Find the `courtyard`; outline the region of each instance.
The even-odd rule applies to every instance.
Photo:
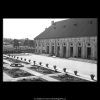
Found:
[[[92,81],[90,75],[93,74],[95,75],[95,82],[97,79],[97,66],[96,62],[94,63],[90,61],[87,62],[87,61],[68,59],[64,59],[56,57],[50,57],[42,55],[30,54],[10,54],[11,56],[7,58],[4,58],[3,63],[3,73],[7,75],[3,75],[6,76],[11,77],[11,79],[9,77],[8,79],[3,77],[4,79],[4,81],[9,81],[14,80],[12,81],[23,82],[46,82],[50,81],[57,82],[88,82]],[[22,68],[14,68],[10,67],[10,65],[12,62],[16,62],[21,63],[25,66]],[[68,74],[65,75],[64,71],[63,70],[65,67]],[[78,73],[78,75],[74,75],[74,71],[77,71]],[[54,67],[54,66],[56,66],[56,72]],[[48,64],[48,67],[45,65]],[[34,66],[34,62],[35,60],[35,64]],[[41,61],[41,66],[40,64]],[[6,54],[5,56],[7,56]]]

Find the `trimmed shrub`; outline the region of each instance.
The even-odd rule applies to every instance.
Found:
[[[26,59],[23,60],[26,61]]]
[[[30,59],[29,62],[31,61]]]
[[[46,64],[46,66],[47,68],[49,64]]]
[[[92,81],[93,80],[94,80],[95,75],[93,74],[90,75]]]
[[[34,65],[36,64],[36,61],[33,61]]]
[[[63,70],[66,74],[66,68],[63,68]]]
[[[56,65],[53,66],[56,73],[57,70],[56,68],[58,67]]]
[[[39,64],[41,67],[42,63],[42,62],[40,62]]]
[[[74,74],[77,75],[78,71],[74,71]]]

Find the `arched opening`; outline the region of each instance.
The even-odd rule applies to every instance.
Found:
[[[42,53],[45,54],[45,50],[42,50]]]
[[[52,46],[52,55],[54,55],[54,46]]]
[[[82,51],[81,47],[78,47],[78,57],[82,58],[81,57],[81,51],[82,53],[81,49]]]
[[[49,54],[49,46],[47,46],[47,54]]]
[[[57,50],[57,55],[59,58],[60,54],[60,47],[58,45]]]
[[[91,47],[87,47],[87,58],[90,59],[91,57]]]
[[[70,57],[73,57],[73,47],[70,47]]]
[[[63,57],[66,58],[66,47],[64,45],[63,50]]]

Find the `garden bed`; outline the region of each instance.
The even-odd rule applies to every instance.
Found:
[[[3,64],[7,64],[9,63],[3,62]]]
[[[36,66],[32,67],[29,67],[29,69],[39,72],[43,74],[50,74],[61,73],[57,71],[56,72],[53,70],[42,67]]]
[[[59,80],[63,82],[90,82],[87,80],[79,78],[69,75],[59,75],[57,76],[51,76],[51,77]]]
[[[9,69],[5,67],[3,67],[3,71],[9,75],[10,76],[14,78],[21,77],[34,76],[36,75],[33,75],[23,70],[17,68],[11,69]]]
[[[16,59],[10,58],[4,58],[7,60],[11,62],[15,62],[19,63],[30,64],[28,62],[24,62]]]
[[[35,79],[37,78],[32,78],[30,79],[24,79],[16,81],[18,82],[47,82],[47,81],[41,78]]]

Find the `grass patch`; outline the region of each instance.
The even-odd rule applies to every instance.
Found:
[[[3,64],[7,64],[9,63],[3,62]]]
[[[11,62],[22,63],[26,64],[30,64],[31,63],[21,61],[16,59],[10,58],[4,58],[7,60]]]
[[[59,80],[63,82],[90,82],[87,80],[83,79],[72,76],[67,74],[68,75],[64,75],[52,76],[51,77]]]
[[[18,82],[47,82],[47,81],[41,78],[35,79],[37,78],[32,78],[30,79],[24,79],[16,81]]]
[[[29,67],[29,69],[39,72],[43,74],[50,74],[61,73],[57,71],[56,72],[53,70],[42,67],[36,66],[32,67]]]
[[[3,67],[3,71],[9,75],[10,76],[14,78],[21,77],[34,76],[36,75],[33,75],[23,70],[17,68],[11,69],[10,69]]]

